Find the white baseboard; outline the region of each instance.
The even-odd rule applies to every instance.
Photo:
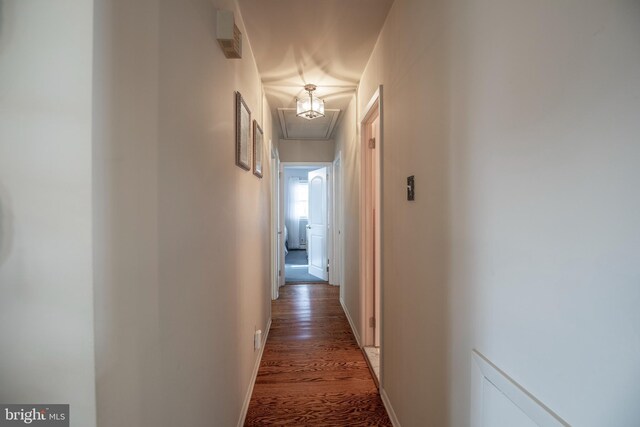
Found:
[[[267,324],[265,333],[263,334],[263,338],[262,343],[253,371],[251,378],[249,387],[246,394],[237,426],[239,427],[243,427],[244,425],[253,391],[256,380],[267,339],[270,330],[271,322],[270,318]]]
[[[389,417],[394,427],[401,427],[397,417],[385,390],[384,390],[381,386],[379,390],[381,398],[386,409]]]
[[[346,316],[351,328],[354,335],[356,339],[357,343],[360,348],[362,347],[360,337],[355,327],[349,312],[342,298],[340,298],[340,303]]]

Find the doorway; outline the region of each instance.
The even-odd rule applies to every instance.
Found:
[[[361,145],[360,149],[361,157],[361,224],[361,290],[364,338],[363,349],[376,378],[380,383],[381,375],[382,311],[381,238],[381,203],[382,187],[381,183],[382,171],[381,157],[382,145],[382,112],[381,95],[382,87],[379,87],[364,111],[364,115],[360,121],[361,131]]]
[[[331,240],[331,236],[329,232],[331,201],[329,186],[331,171],[331,163],[290,163],[282,162],[282,169],[281,192],[282,196],[281,211],[281,220],[283,240],[282,246],[284,279],[282,284],[291,283],[328,283],[330,266],[329,251]]]

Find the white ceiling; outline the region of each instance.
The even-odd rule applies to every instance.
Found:
[[[325,100],[325,109],[345,110],[364,69],[393,0],[239,0],[246,31],[263,81],[266,95],[274,116],[278,118],[278,108],[295,108],[295,97],[304,94],[303,86],[309,82],[318,85],[316,95]],[[310,121],[285,114],[285,126],[291,117],[290,127],[296,128],[297,139],[309,139],[319,132],[313,123],[318,119]]]

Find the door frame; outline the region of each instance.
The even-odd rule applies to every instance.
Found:
[[[380,351],[382,360],[384,336],[383,330],[383,309],[384,305],[381,255],[383,218],[381,207],[381,202],[383,195],[383,164],[384,134],[383,88],[381,84],[377,89],[364,109],[359,121],[360,139],[360,202],[359,206],[360,222],[360,270],[361,326],[363,346],[370,346],[374,344],[374,328],[370,326],[369,319],[375,315],[373,274],[378,277],[379,315],[376,319],[376,327],[379,331],[379,338]],[[371,151],[368,147],[371,130],[371,124],[377,118],[379,122],[379,137],[376,142],[377,158],[374,166],[377,170],[377,181],[375,203],[376,216],[375,239],[373,221],[367,220],[373,207],[372,195],[369,190],[373,187],[372,178],[367,165],[371,164]],[[382,384],[382,366],[381,364],[380,380]]]
[[[337,286],[341,286],[340,296],[344,299],[343,291],[344,287],[341,285],[344,283],[343,270],[344,272],[343,263],[344,245],[342,232],[343,228],[343,218],[342,203],[343,191],[342,154],[340,150],[332,164],[333,172],[333,180],[331,188],[333,202],[332,234],[333,243],[331,247],[330,259],[333,266],[329,271],[329,282]]]
[[[272,237],[271,274],[271,297],[273,301],[279,298],[280,277],[282,274],[282,270],[280,270],[280,261],[281,255],[278,249],[281,245],[283,229],[280,228],[280,221],[279,216],[281,211],[279,207],[280,177],[280,161],[278,151],[272,145],[271,156],[271,233]]]
[[[284,168],[293,166],[314,167],[322,168],[326,167],[329,176],[327,180],[327,189],[331,188],[333,180],[333,162],[290,162],[280,161],[279,177],[280,185],[278,197],[279,217],[280,222],[279,226],[284,235],[285,216],[284,197],[284,187],[285,183],[284,176]],[[334,204],[332,191],[327,191],[327,222],[328,226],[327,233],[327,244],[326,248],[329,261],[329,279],[328,283],[332,285],[331,278],[331,271],[334,261],[332,257],[333,253],[330,249],[333,244],[333,218]],[[279,248],[280,258],[280,263],[279,268],[282,273],[280,277],[279,286],[285,285],[285,263],[284,240]]]

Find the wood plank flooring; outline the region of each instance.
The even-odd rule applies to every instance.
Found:
[[[289,284],[280,289],[280,298],[272,303],[272,323],[244,426],[392,426],[362,353],[358,347],[339,301],[339,287],[321,284]]]

